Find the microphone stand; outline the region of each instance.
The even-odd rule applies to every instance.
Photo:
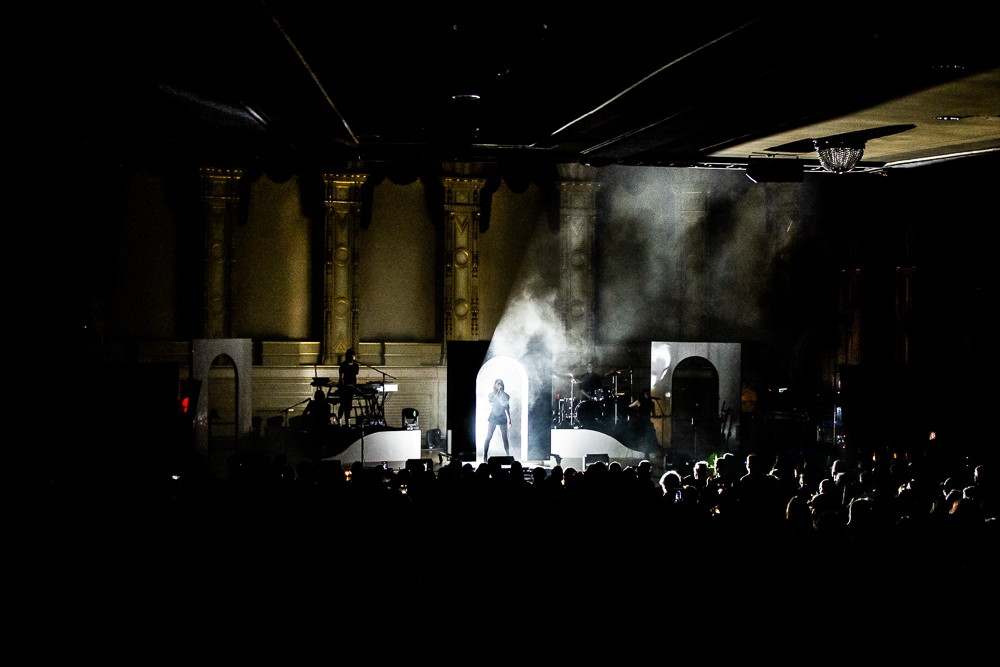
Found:
[[[378,410],[378,417],[380,417],[382,425],[386,426],[388,425],[385,417],[384,406],[387,399],[387,393],[385,390],[386,378],[394,380],[398,379],[379,369],[371,366],[366,365],[364,366],[382,375],[381,386],[381,400],[376,402],[376,406]]]

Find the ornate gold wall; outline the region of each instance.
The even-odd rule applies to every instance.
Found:
[[[529,252],[529,245],[535,243],[538,230],[548,234],[544,194],[540,187],[533,184],[522,194],[513,193],[503,182],[493,195],[489,229],[479,237],[480,272],[479,291],[479,337],[483,340],[490,340],[506,309],[511,292],[526,274],[536,274],[539,267],[535,265],[528,265],[532,256]]]
[[[308,340],[311,336],[311,306],[316,290],[322,291],[322,285],[313,284],[314,267],[313,262],[314,251],[311,222],[303,212],[297,177],[279,185],[263,175],[251,186],[246,222],[237,228],[236,240],[235,315],[235,336],[262,340]]]
[[[374,188],[371,226],[361,232],[359,241],[360,259],[358,294],[360,298],[360,337],[362,341],[435,342],[436,328],[436,229],[428,214],[423,184],[419,180],[407,186],[396,185],[387,179]]]

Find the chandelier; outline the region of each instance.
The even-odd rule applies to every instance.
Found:
[[[859,145],[851,145],[842,141],[819,139],[814,139],[813,143],[818,155],[821,166],[828,171],[839,174],[851,171],[861,159],[864,153],[864,141]]]

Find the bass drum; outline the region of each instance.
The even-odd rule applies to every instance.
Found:
[[[604,414],[602,404],[596,401],[584,401],[577,407],[576,414],[576,418],[583,428],[596,428],[603,420]]]

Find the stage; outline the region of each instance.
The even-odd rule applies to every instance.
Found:
[[[422,434],[420,430],[387,429],[383,427],[364,430],[364,447],[362,452],[362,428],[334,429],[329,439],[321,444],[300,435],[295,437],[288,461],[293,465],[302,460],[338,460],[346,470],[355,462],[364,460],[365,465],[384,463],[395,469],[403,468],[407,460],[420,458],[428,455],[429,450],[421,450]],[[582,471],[585,456],[606,455],[610,461],[619,461],[623,466],[634,465],[647,457],[643,452],[629,448],[617,439],[599,431],[587,429],[551,429],[551,457],[546,460],[531,460],[521,461],[525,468],[537,466],[552,467],[557,460],[564,469],[571,467]],[[477,460],[467,462],[476,465],[482,461]]]

